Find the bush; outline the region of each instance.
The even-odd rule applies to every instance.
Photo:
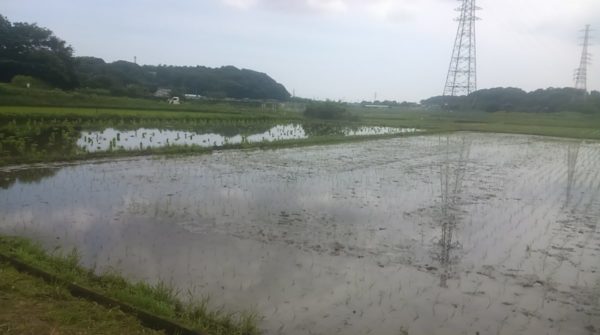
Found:
[[[20,75],[15,75],[11,80],[12,85],[24,88],[47,89],[52,88],[47,84],[45,83],[41,80],[30,76]]]
[[[313,103],[307,106],[304,112],[304,116],[311,118],[325,119],[329,120],[350,119],[352,118],[351,114],[347,111],[344,105],[342,104],[331,102],[320,102],[318,103]]]

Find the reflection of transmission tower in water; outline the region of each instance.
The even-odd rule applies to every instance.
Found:
[[[441,216],[442,232],[438,244],[440,249],[437,256],[441,266],[440,286],[447,287],[447,280],[450,276],[450,266],[453,259],[451,253],[453,249],[460,247],[460,243],[453,240],[453,233],[456,227],[458,218],[456,213],[466,169],[467,162],[470,152],[470,143],[463,138],[459,145],[456,162],[450,159],[450,141],[448,137],[446,140],[446,155],[445,160],[440,168],[441,204]]]
[[[579,153],[581,142],[577,142],[575,143],[569,143],[567,149],[567,185],[565,206],[569,206],[572,196],[572,189],[575,182],[576,170],[577,161]]]
[[[462,5],[456,10],[460,12],[460,16],[457,19],[459,23],[455,40],[451,59],[443,94],[445,96],[467,95],[477,90],[476,57],[476,38],[475,21],[478,20],[475,14],[480,8],[476,6],[476,0],[460,0]]]
[[[590,63],[591,55],[588,51],[590,36],[590,25],[588,24],[583,31],[584,32],[583,41],[583,48],[581,57],[580,62],[580,66],[575,71],[575,88],[587,91],[587,65]]]

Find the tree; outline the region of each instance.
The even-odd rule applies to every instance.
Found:
[[[217,99],[225,98],[274,100],[287,100],[290,96],[289,92],[281,85],[264,73],[229,66],[218,68],[209,68],[201,66],[190,67],[186,66],[154,66],[148,65],[140,66],[136,64],[124,61],[118,61],[111,63],[105,63],[102,59],[90,57],[76,57],[75,61],[77,74],[83,87],[108,89],[117,94],[129,94],[125,88],[132,85],[145,88],[146,92],[153,92],[160,87],[167,88],[185,93],[197,94]]]
[[[474,92],[467,96],[440,96],[427,99],[422,101],[422,104],[428,106],[440,106],[443,108],[454,110],[477,110],[491,112],[504,111],[509,112],[513,111],[518,112],[537,112],[550,113],[566,111],[570,111],[586,113],[600,113],[600,93],[594,91],[589,94],[582,90],[568,88],[555,88],[539,89],[529,93],[517,88],[499,88],[485,89]]]
[[[479,90],[473,93],[468,97],[471,99],[474,109],[484,110],[488,112],[505,111],[513,111],[518,106],[522,106],[527,100],[527,93],[521,89],[508,87],[510,88],[496,88]]]
[[[57,37],[49,29],[39,27],[35,24],[21,23],[12,23],[5,17],[0,15],[0,80],[9,81],[16,75],[26,75],[38,78],[51,85],[62,88],[73,88],[77,86],[77,79],[75,74],[72,55],[74,51],[65,42]]]
[[[36,78],[30,76],[18,75],[17,75],[12,78],[11,83],[12,85],[24,88],[44,89],[48,89],[48,85],[42,81]]]
[[[209,68],[201,66],[189,67],[140,65],[125,61],[106,63],[103,59],[92,57],[73,57],[73,49],[47,29],[39,27],[35,24],[23,23],[12,23],[6,18],[0,15],[0,81],[10,82],[14,76],[21,75],[36,78],[52,86],[65,89],[70,89],[78,87],[105,90],[114,95],[124,95],[136,97],[149,96],[159,88],[167,88],[181,92],[224,98],[275,100],[288,100],[290,95],[283,85],[279,84],[266,74],[250,70],[227,66],[219,68]]]
[[[325,119],[330,120],[351,119],[352,116],[347,110],[343,104],[337,103],[330,101],[325,102],[315,102],[308,105],[305,110],[304,113],[305,116],[311,118]]]

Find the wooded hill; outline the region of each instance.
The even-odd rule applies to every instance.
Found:
[[[189,67],[161,65],[157,66],[145,65],[141,66],[131,62],[119,61],[108,63],[99,58],[89,57],[75,57],[75,70],[80,86],[98,89],[107,89],[114,95],[123,95],[139,97],[150,94],[160,88],[167,88],[172,89],[174,95],[182,95],[186,93],[200,95],[212,98],[263,99],[287,100],[291,96],[283,85],[276,82],[266,74],[246,69],[241,69],[231,66],[226,66],[218,68],[210,68],[202,66]]]
[[[48,86],[64,89],[88,88],[95,89],[99,93],[124,96],[139,97],[151,96],[158,88],[171,89],[173,94],[182,95],[187,93],[216,98],[265,99],[286,100],[290,97],[289,92],[281,85],[264,73],[228,66],[218,68],[178,66],[162,66],[139,65],[130,62],[122,61],[107,63],[103,59],[92,57],[73,57],[73,49],[63,40],[55,36],[51,30],[27,23],[12,23],[6,18],[0,15],[0,81],[9,82],[16,76],[31,76]]]

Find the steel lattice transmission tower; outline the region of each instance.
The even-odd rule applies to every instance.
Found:
[[[575,71],[575,88],[587,91],[587,66],[590,62],[591,58],[591,54],[588,51],[590,36],[590,25],[588,24],[583,31],[584,32],[583,41],[583,48],[580,62],[580,66]]]
[[[480,9],[476,4],[476,0],[458,0],[462,4],[456,9],[460,14],[456,20],[459,22],[451,59],[444,90],[443,95],[447,96],[466,95],[477,90],[476,58],[476,27],[475,22],[480,19],[476,15],[476,11]]]

